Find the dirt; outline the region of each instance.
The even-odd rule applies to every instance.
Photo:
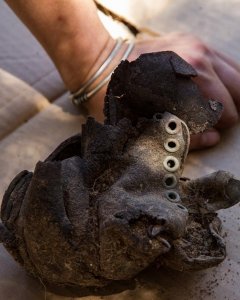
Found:
[[[212,234],[209,229],[210,228],[206,226],[206,220],[202,222],[199,220],[200,221],[193,220],[198,218],[190,217],[188,223],[186,227],[186,235],[182,238],[185,239],[189,244],[190,245],[185,247],[185,251],[188,257],[191,258],[196,258],[202,255],[212,257],[222,256],[222,251],[220,250],[215,238],[213,238]],[[209,223],[209,219],[208,217],[208,221]]]

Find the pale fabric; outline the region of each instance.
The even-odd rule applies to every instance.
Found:
[[[15,130],[19,126],[26,122],[32,117],[48,106],[49,106],[49,101],[43,96],[34,89],[29,86],[21,80],[1,69],[0,70],[0,140]]]

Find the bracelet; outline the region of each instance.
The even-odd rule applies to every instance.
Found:
[[[108,57],[92,77],[76,92],[75,93],[71,93],[70,97],[73,103],[74,104],[78,106],[90,99],[93,96],[109,81],[113,72],[113,71],[109,74],[93,89],[87,92],[86,91],[87,88],[100,76],[109,65],[120,49],[121,46],[123,42],[121,38],[117,39],[117,40],[115,45]],[[122,60],[126,60],[129,55],[133,49],[134,45],[134,41],[130,41],[121,59]]]
[[[74,96],[78,96],[84,92],[97,78],[101,75],[111,62],[112,60],[118,52],[119,51],[121,46],[123,42],[121,38],[118,38],[114,47],[109,55],[105,61],[91,78],[84,84],[83,85],[78,91],[74,93]]]

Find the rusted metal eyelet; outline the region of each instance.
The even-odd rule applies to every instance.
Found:
[[[184,206],[180,204],[177,204],[177,207],[184,211],[188,213],[188,209]]]
[[[177,180],[175,176],[176,175],[171,174],[166,174],[163,179],[163,181],[165,188],[170,189],[174,188],[174,186],[175,188],[177,184]]]
[[[176,192],[172,190],[170,190],[165,193],[165,194],[168,200],[172,202],[179,202],[181,200],[179,194]]]
[[[156,121],[159,121],[163,119],[163,114],[161,113],[156,113],[153,115],[153,119]]]
[[[169,138],[169,140],[168,138],[164,144],[164,148],[169,152],[175,152],[179,150],[180,146],[180,145],[177,139]]]
[[[180,166],[179,162],[177,158],[173,156],[168,156],[164,159],[163,164],[164,167],[167,171],[172,172],[176,172],[174,171],[178,170],[179,166]]]

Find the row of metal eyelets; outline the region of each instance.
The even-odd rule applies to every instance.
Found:
[[[180,201],[180,197],[178,193],[173,190],[169,190],[175,188],[177,184],[177,180],[175,175],[173,174],[169,174],[169,173],[164,176],[164,184],[167,189],[170,189],[166,192],[166,196],[169,201],[174,202],[178,202]],[[179,160],[174,156],[170,155],[165,158],[163,162],[163,166],[167,171],[172,173],[178,170],[180,166]],[[166,151],[173,153],[179,150],[180,146],[179,141],[173,138],[168,138],[164,143],[164,147]],[[166,124],[165,128],[166,132],[172,135],[177,133],[179,129],[178,125],[174,119],[170,119],[168,123]]]
[[[181,200],[179,195],[176,191],[172,190],[171,189],[175,188],[177,184],[178,183],[175,175],[169,173],[165,175],[163,180],[165,188],[170,189],[166,192],[166,196],[169,201],[174,202],[178,202]],[[164,159],[163,164],[164,168],[171,173],[177,171],[180,166],[180,164],[177,158],[173,156],[168,156]],[[173,138],[168,138],[164,143],[164,148],[169,152],[173,153],[179,150],[180,146],[179,141]],[[179,127],[175,120],[176,119],[170,119],[170,121],[166,124],[165,128],[166,132],[172,135],[177,133],[179,131]],[[163,118],[163,114],[161,113],[156,113],[153,117],[154,120],[159,121]],[[177,206],[183,210],[187,211],[187,210],[183,205],[177,204]]]
[[[173,174],[169,174],[169,173],[164,176],[163,182],[164,181],[165,188],[170,189],[166,192],[166,196],[169,201],[177,203],[181,200],[179,195],[176,191],[172,190],[171,189],[175,188],[177,184],[178,183],[175,175]],[[164,159],[163,164],[164,168],[168,171],[173,173],[174,172],[178,170],[180,166],[180,164],[177,158],[173,156],[168,156]],[[169,152],[173,153],[179,150],[180,146],[179,141],[173,138],[170,138],[165,141],[164,146],[165,150]],[[179,130],[179,126],[174,119],[172,119],[165,125],[166,132],[172,135],[177,133]],[[176,205],[181,209],[188,212],[187,208],[180,204]]]

